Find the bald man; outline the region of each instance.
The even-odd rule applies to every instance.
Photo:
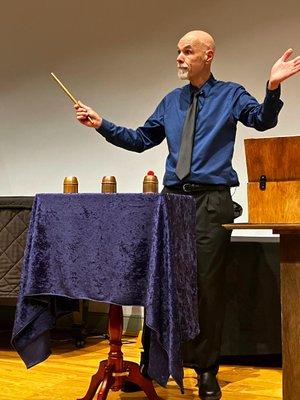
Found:
[[[118,126],[104,119],[89,107],[81,103],[75,106],[77,119],[86,126],[95,128],[108,142],[131,151],[141,152],[159,144],[166,138],[169,152],[166,161],[163,193],[187,194],[193,196],[196,202],[198,284],[200,336],[183,346],[183,358],[184,366],[196,369],[199,379],[199,397],[203,400],[216,400],[221,398],[221,390],[216,377],[218,371],[225,301],[223,286],[231,233],[222,228],[222,224],[234,222],[234,209],[229,188],[239,186],[238,177],[231,164],[238,121],[261,132],[276,126],[279,112],[283,104],[280,98],[280,83],[300,71],[300,57],[289,60],[293,50],[289,48],[272,68],[268,82],[264,101],[261,105],[239,84],[217,80],[211,73],[211,66],[215,52],[215,43],[211,35],[202,31],[192,31],[183,36],[178,43],[177,65],[179,79],[188,79],[190,83],[167,94],[144,125],[135,130]],[[93,126],[87,118],[89,116],[94,120]]]

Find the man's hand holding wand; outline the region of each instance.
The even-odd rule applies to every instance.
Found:
[[[102,118],[91,108],[84,104],[80,101],[77,101],[77,103],[73,105],[76,111],[76,116],[80,123],[88,127],[91,127],[97,129],[101,126],[102,122]],[[92,119],[92,123],[91,124],[90,118]]]

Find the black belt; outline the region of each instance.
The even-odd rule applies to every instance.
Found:
[[[198,192],[211,191],[230,191],[230,187],[225,185],[216,185],[212,184],[208,185],[202,184],[189,183],[185,183],[181,185],[166,186],[171,190],[175,190],[182,191],[186,193]]]

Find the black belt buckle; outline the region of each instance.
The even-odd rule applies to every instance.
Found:
[[[182,189],[183,191],[188,193],[193,191],[194,189],[195,191],[195,185],[189,183],[185,183],[184,185],[183,183]]]

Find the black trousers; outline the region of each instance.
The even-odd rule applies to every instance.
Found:
[[[165,187],[161,193],[170,193],[188,195],[193,195],[196,205],[196,236],[197,258],[198,300],[198,315],[200,327],[200,334],[194,339],[183,344],[182,349],[184,366],[194,368],[199,372],[218,368],[222,336],[222,332],[225,310],[225,302],[224,287],[226,268],[228,261],[231,231],[226,230],[220,225],[233,222],[233,204],[229,188],[221,190],[215,190],[213,186],[207,190],[194,191],[190,193],[185,192],[179,188]],[[143,331],[144,358],[147,359],[147,353],[149,337],[148,329]]]

